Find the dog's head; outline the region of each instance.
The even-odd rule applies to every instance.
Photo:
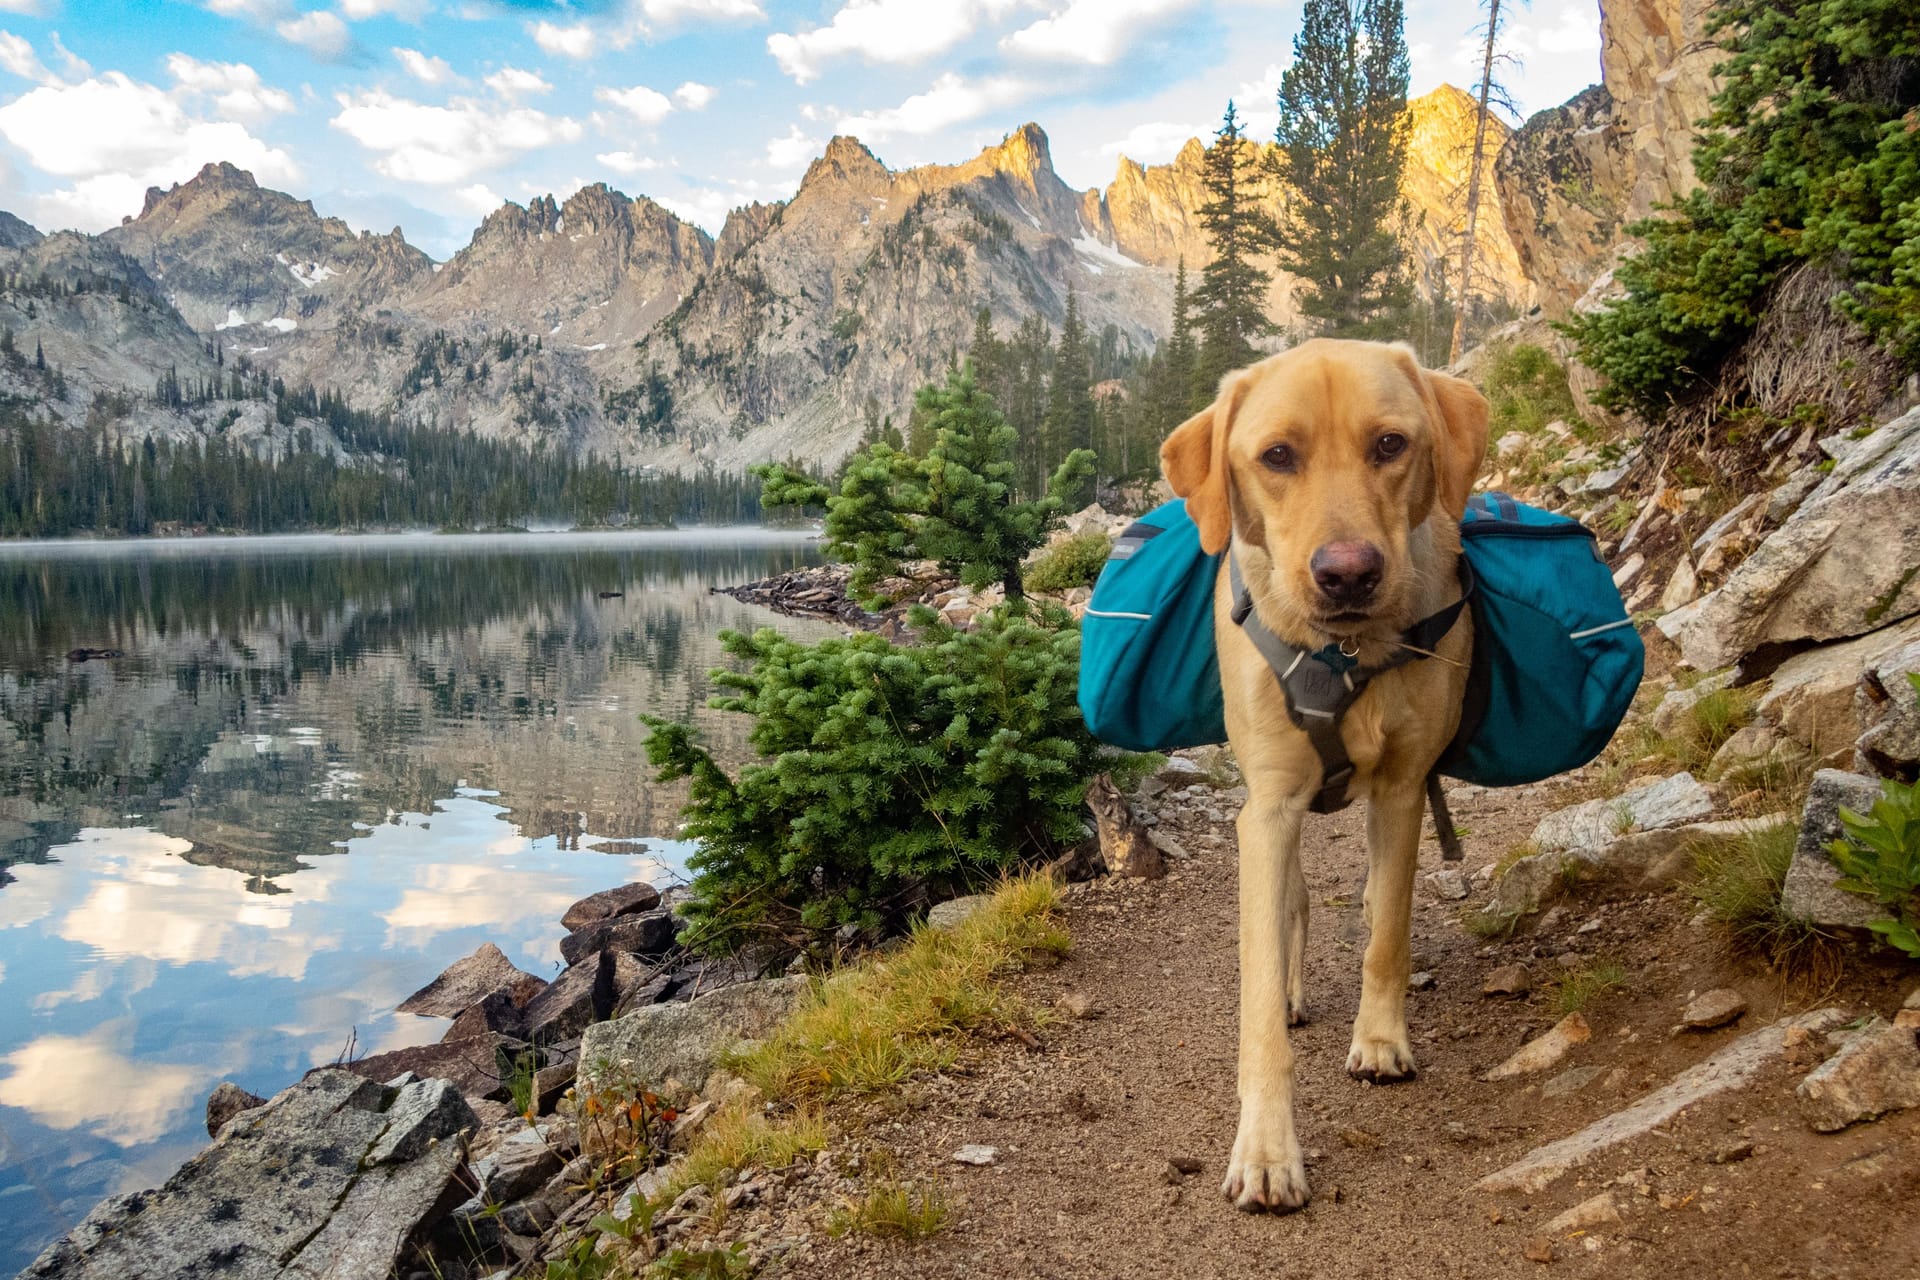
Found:
[[[1269,620],[1337,636],[1369,634],[1407,624],[1417,585],[1409,544],[1436,511],[1457,522],[1485,456],[1489,405],[1477,390],[1462,380],[1421,369],[1406,347],[1357,341],[1314,340],[1226,377],[1214,402],[1174,431],[1160,449],[1164,472],[1174,492],[1185,498],[1207,552],[1218,553],[1233,535],[1267,552],[1271,577],[1247,582]]]

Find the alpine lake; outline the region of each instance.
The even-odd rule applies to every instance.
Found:
[[[717,633],[768,626],[811,639],[836,628],[784,617],[709,591],[818,561],[805,533],[704,528],[687,532],[310,537],[0,544],[0,1276],[14,1273],[106,1196],[156,1185],[206,1143],[202,1104],[222,1078],[269,1097],[316,1065],[439,1039],[446,1022],[396,1013],[395,1006],[453,961],[492,941],[530,973],[558,970],[561,912],[580,896],[633,880],[679,880],[689,848],[675,837],[686,784],[656,785],[645,759],[643,712],[694,722],[723,763],[749,758],[747,717],[708,710],[708,669],[726,662]]]

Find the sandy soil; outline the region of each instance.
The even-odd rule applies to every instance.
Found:
[[[770,1271],[783,1276],[1076,1278],[1301,1276],[1476,1277],[1538,1272],[1544,1223],[1612,1185],[1623,1223],[1550,1241],[1555,1270],[1595,1276],[1920,1277],[1920,1110],[1825,1137],[1809,1130],[1796,1113],[1791,1090],[1808,1064],[1776,1067],[1740,1093],[1708,1103],[1529,1199],[1473,1191],[1475,1178],[1624,1105],[1739,1035],[1781,1014],[1832,1002],[1887,1013],[1904,993],[1895,970],[1851,966],[1844,986],[1815,991],[1732,954],[1681,895],[1595,889],[1572,901],[1550,933],[1485,944],[1458,927],[1465,904],[1418,899],[1414,921],[1416,967],[1433,969],[1438,985],[1409,999],[1420,1078],[1376,1089],[1343,1073],[1365,935],[1359,904],[1364,862],[1360,810],[1311,822],[1304,852],[1314,908],[1307,970],[1314,1021],[1294,1032],[1299,1064],[1298,1115],[1315,1197],[1305,1212],[1283,1218],[1240,1215],[1218,1193],[1235,1125],[1235,877],[1230,828],[1205,817],[1206,804],[1177,800],[1161,811],[1167,830],[1193,854],[1160,883],[1096,881],[1068,899],[1075,954],[1057,967],[1017,979],[1032,999],[1047,1006],[1071,991],[1091,997],[1096,1016],[1048,1025],[1037,1049],[1012,1041],[979,1048],[961,1073],[917,1085],[868,1115],[864,1144],[904,1179],[938,1182],[954,1205],[951,1229],[929,1241],[902,1244],[808,1230],[808,1243]],[[1572,965],[1618,960],[1627,982],[1585,1009],[1595,1034],[1565,1064],[1603,1068],[1584,1090],[1543,1098],[1544,1076],[1490,1085],[1477,1077],[1558,1018],[1551,980]],[[1523,837],[1553,799],[1498,794],[1456,805],[1473,868]],[[1669,1034],[1689,991],[1735,984],[1753,1005],[1736,1027],[1705,1033]],[[1523,1001],[1481,996],[1485,973],[1514,959],[1530,963],[1537,988]],[[965,1142],[999,1147],[996,1165],[958,1166],[949,1155]],[[1170,1157],[1198,1159],[1201,1171],[1183,1179],[1167,1170]],[[1422,871],[1440,865],[1429,840]]]

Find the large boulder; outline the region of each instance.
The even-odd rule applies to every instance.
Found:
[[[335,1280],[387,1280],[406,1246],[459,1202],[456,1176],[464,1163],[463,1143],[454,1139],[478,1122],[446,1082],[420,1081],[392,1089],[344,1071],[324,1069],[226,1125],[219,1140],[184,1165],[158,1189],[110,1199],[36,1260],[22,1275],[36,1279],[160,1280],[182,1276],[218,1276],[230,1280],[278,1280],[289,1277]]]
[[[1880,796],[1880,781],[1836,770],[1820,770],[1814,775],[1801,820],[1801,830],[1782,890],[1782,905],[1786,912],[1817,926],[1864,930],[1868,922],[1886,915],[1872,900],[1836,887],[1841,874],[1828,853],[1827,846],[1845,834],[1838,812],[1843,808],[1864,814]]]
[[[633,914],[621,914],[585,926],[563,938],[560,945],[563,960],[571,966],[603,950],[642,955],[661,955],[673,946],[680,920],[671,910],[655,909]]]
[[[561,919],[562,926],[572,933],[614,917],[651,910],[660,904],[660,894],[651,884],[636,882],[599,892],[582,899],[570,906]]]
[[[763,1037],[779,1025],[809,986],[805,974],[732,985],[688,1002],[645,1006],[611,1021],[588,1027],[581,1047],[579,1079],[585,1092],[621,1081],[642,1081],[658,1084],[672,1078],[697,1088],[713,1069],[720,1055],[740,1040]]]
[[[521,1042],[490,1033],[449,1041],[397,1049],[341,1064],[339,1068],[371,1081],[387,1081],[409,1074],[419,1077],[449,1080],[469,1099],[504,1101],[510,1096],[509,1078],[511,1061],[526,1048]]]
[[[1920,618],[1913,618],[1845,642],[1812,649],[1788,659],[1775,670],[1757,707],[1760,715],[1778,726],[1787,736],[1813,751],[1818,759],[1835,764],[1847,764],[1853,746],[1868,726],[1858,692],[1863,672],[1883,666],[1900,653],[1920,643]]]
[[[1712,794],[1689,773],[1682,772],[1632,788],[1616,797],[1593,800],[1548,814],[1536,826],[1531,837],[1543,852],[1588,852],[1600,850],[1623,835],[1697,823],[1712,817],[1715,807]]]
[[[1920,1106],[1920,1044],[1912,1027],[1888,1024],[1877,1016],[1845,1042],[1841,1049],[1802,1081],[1796,1091],[1804,1113],[1815,1130],[1830,1132],[1895,1111]]]
[[[454,1018],[494,993],[506,993],[517,1007],[523,1007],[546,985],[542,979],[519,969],[490,941],[451,966],[432,982],[406,999],[398,1007],[398,1012]]]
[[[589,1024],[605,1018],[612,1010],[616,997],[615,953],[603,951],[571,966],[530,1001],[525,1010],[528,1034],[535,1042],[544,1044],[578,1038]]]
[[[1920,670],[1920,639],[1881,657],[1861,677],[1855,691],[1855,709],[1866,728],[1856,742],[1858,764],[1881,775],[1911,781],[1920,773],[1920,700],[1909,677]]]
[[[1920,408],[1886,424],[1857,444],[1787,522],[1767,538],[1679,628],[1678,641],[1686,662],[1702,670],[1730,666],[1764,645],[1851,638],[1920,612],[1920,449]]]

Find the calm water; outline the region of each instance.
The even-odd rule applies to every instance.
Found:
[[[678,872],[686,848],[673,838],[682,788],[653,786],[643,758],[641,711],[697,720],[723,759],[746,752],[745,719],[704,708],[720,628],[776,625],[800,635],[828,633],[707,592],[811,561],[816,553],[798,534],[712,530],[676,534],[257,539],[229,542],[0,546],[0,1276],[15,1271],[106,1194],[156,1184],[205,1142],[201,1106],[220,1078],[269,1095],[353,1042],[362,1054],[438,1039],[446,1023],[393,1013],[398,1001],[485,940],[543,976],[558,968],[559,914],[585,892]],[[78,646],[123,650],[120,659],[69,663]]]

